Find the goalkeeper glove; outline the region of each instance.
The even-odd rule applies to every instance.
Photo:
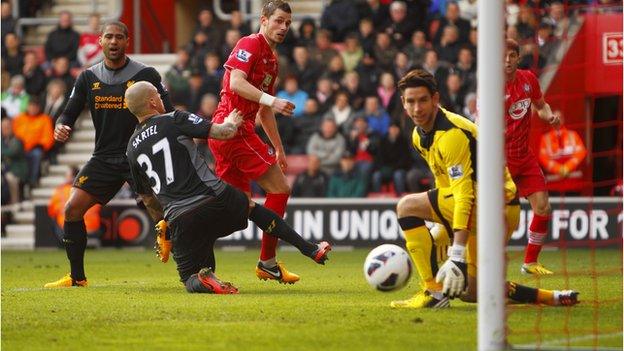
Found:
[[[449,250],[449,258],[440,268],[436,276],[436,283],[443,283],[443,295],[452,299],[456,297],[460,297],[465,291],[467,286],[467,266],[465,262],[464,255],[465,247],[460,245],[454,244]]]
[[[167,222],[163,219],[158,222],[155,226],[156,238],[155,248],[157,255],[161,262],[165,263],[168,261],[172,246],[172,242],[168,236],[168,227]]]

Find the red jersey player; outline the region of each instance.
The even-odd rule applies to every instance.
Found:
[[[292,102],[274,97],[276,79],[278,71],[278,62],[275,51],[276,46],[284,40],[292,21],[290,5],[282,0],[271,0],[263,6],[260,20],[261,24],[259,33],[243,37],[233,49],[224,66],[226,70],[223,80],[221,99],[212,121],[219,124],[235,108],[242,112],[244,119],[237,136],[227,142],[209,139],[208,143],[215,158],[217,175],[226,182],[243,191],[251,197],[250,181],[254,180],[267,192],[265,206],[283,217],[290,190],[283,172],[287,165],[281,140],[277,130],[274,111],[291,117],[295,106]],[[264,231],[259,262],[255,270],[258,278],[276,280],[282,283],[294,283],[299,280],[299,276],[287,271],[281,262],[275,262],[277,238]],[[264,143],[253,130],[257,115],[274,148]],[[323,250],[329,250],[329,244],[322,243]]]
[[[545,102],[536,76],[528,70],[517,70],[519,59],[519,47],[516,41],[507,38],[506,44],[505,65],[506,84],[505,89],[505,107],[506,113],[505,148],[508,168],[521,196],[526,197],[529,201],[534,214],[529,229],[529,238],[525,253],[524,263],[521,268],[522,273],[542,275],[554,273],[545,268],[537,261],[542,245],[547,234],[551,211],[544,176],[537,159],[529,147],[529,135],[531,114],[531,104],[535,105],[539,118],[548,123],[554,125],[559,123],[559,118],[553,114],[549,105]]]

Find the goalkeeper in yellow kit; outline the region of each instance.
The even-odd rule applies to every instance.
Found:
[[[391,302],[391,306],[397,308],[436,308],[449,306],[449,299],[459,297],[468,302],[476,302],[476,203],[477,183],[476,164],[477,126],[464,117],[445,110],[438,105],[440,97],[434,77],[424,70],[413,70],[401,79],[399,85],[403,107],[416,126],[413,132],[413,145],[427,162],[435,178],[435,188],[427,192],[407,195],[400,200],[397,206],[398,221],[405,236],[407,249],[421,279],[422,291],[408,300]],[[578,293],[571,290],[556,291],[532,288],[507,282],[507,297],[514,301],[524,303],[540,303],[552,305],[575,305],[578,301]],[[507,239],[518,225],[520,208],[515,184],[505,168],[505,189],[507,232]],[[425,225],[425,220],[437,223],[432,235]],[[450,243],[451,236],[452,242],[447,255],[446,248]],[[439,268],[438,263],[443,263]]]

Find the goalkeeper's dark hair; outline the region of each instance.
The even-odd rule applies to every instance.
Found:
[[[438,89],[436,81],[433,75],[426,71],[421,69],[416,69],[407,73],[398,83],[398,87],[402,95],[407,88],[424,87],[429,91],[432,96],[439,91]]]
[[[282,0],[271,0],[266,2],[263,6],[261,11],[261,15],[266,17],[268,18],[275,13],[275,11],[279,9],[287,13],[292,13],[290,6],[288,3]]]
[[[117,21],[108,21],[102,25],[102,33],[104,33],[106,28],[110,26],[114,26],[117,27],[122,30],[126,38],[130,37],[129,36],[129,33],[128,28],[123,22]]]

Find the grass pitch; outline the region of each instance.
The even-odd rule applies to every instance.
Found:
[[[470,350],[476,348],[476,305],[452,301],[450,310],[394,310],[389,308],[390,300],[406,298],[416,291],[419,282],[413,277],[408,287],[396,292],[383,293],[372,290],[363,279],[362,264],[368,250],[348,252],[332,252],[327,266],[318,266],[296,252],[280,252],[279,257],[286,262],[288,268],[302,276],[300,283],[290,286],[256,280],[253,270],[258,254],[256,250],[244,252],[217,252],[217,271],[220,277],[233,282],[241,291],[240,295],[226,296],[187,294],[177,279],[174,261],[162,265],[150,251],[102,250],[86,252],[86,266],[90,287],[54,290],[42,290],[43,284],[61,277],[69,268],[63,251],[2,252],[2,350],[108,350],[113,349],[136,350],[319,350]],[[518,274],[521,255],[512,253],[508,272],[511,279],[548,288],[573,288],[581,291],[581,304],[571,308],[511,306],[509,320],[509,342],[531,348],[538,344],[543,347],[558,346],[622,347],[622,250],[599,250],[592,256],[588,250],[568,250],[567,255],[567,277],[561,274],[537,280]],[[544,252],[541,257],[545,264],[559,273],[563,271],[561,252]]]

